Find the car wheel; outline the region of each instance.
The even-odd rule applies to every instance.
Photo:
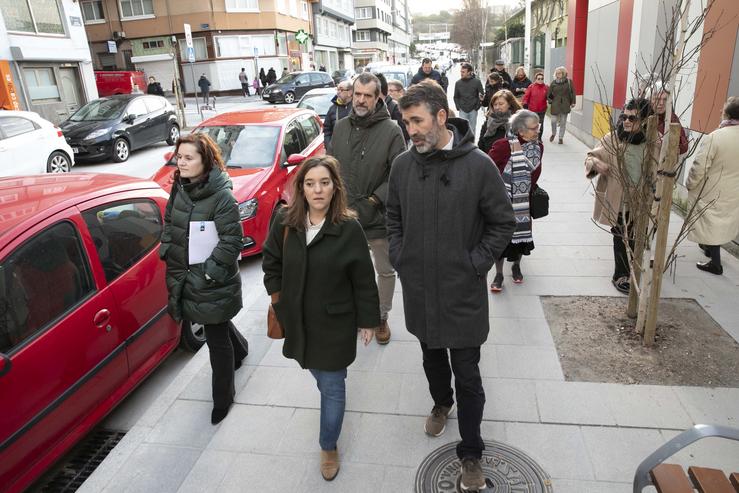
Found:
[[[47,161],[47,173],[66,173],[71,171],[71,162],[68,156],[64,152],[58,151],[54,151],[49,157]]]
[[[187,351],[192,352],[197,352],[202,347],[205,342],[205,336],[204,325],[184,320],[181,323],[181,331],[180,346]]]
[[[284,98],[284,102],[288,104],[290,104],[294,102],[295,100],[295,95],[293,92],[289,91],[285,93]]]
[[[180,136],[180,133],[179,128],[176,124],[172,124],[169,129],[168,133],[168,137],[166,141],[167,145],[175,145]]]
[[[128,143],[125,139],[121,138],[117,138],[113,144],[113,153],[112,157],[115,162],[123,162],[127,160],[129,156],[130,152],[130,148]]]

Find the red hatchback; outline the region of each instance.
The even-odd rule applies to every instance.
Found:
[[[205,121],[193,131],[206,133],[218,144],[234,187],[234,194],[238,202],[243,229],[243,256],[260,253],[273,213],[278,207],[289,202],[292,194],[292,179],[299,164],[306,158],[324,154],[322,127],[319,117],[314,111],[294,108],[284,109],[266,108],[224,113]],[[171,190],[176,163],[176,159],[171,159],[152,178],[167,191]]]
[[[0,179],[0,375],[0,490],[14,492],[23,490],[109,412],[178,345],[182,329],[166,312],[167,294],[164,265],[157,256],[167,195],[156,183],[113,175],[87,174],[64,174]]]

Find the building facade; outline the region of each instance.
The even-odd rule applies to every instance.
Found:
[[[244,67],[251,81],[262,67],[266,73],[271,67],[280,75],[283,69],[293,70],[308,69],[312,52],[311,39],[302,45],[296,36],[300,31],[311,32],[310,5],[305,0],[213,0],[206,2],[194,0],[80,0],[95,70],[142,70],[149,76],[155,76],[166,91],[172,90],[174,80],[179,76],[186,92],[193,92],[198,78],[204,74],[211,83],[210,91],[214,93],[240,90],[238,74]],[[193,47],[192,62],[188,55],[184,26],[187,22],[191,26]]]
[[[18,109],[36,112],[44,118],[55,123],[63,121],[83,104],[98,97],[80,3],[70,0],[0,0],[0,70],[3,86],[1,106],[5,109]]]
[[[393,32],[393,21],[392,10],[393,0],[354,0],[355,18],[355,30],[353,34],[353,51],[355,66],[364,66],[371,62],[390,61],[389,42]]]
[[[354,25],[354,9],[352,0],[319,0],[312,4],[313,10],[313,26],[314,60],[316,68],[325,67],[328,73],[332,73],[336,70],[354,67],[351,45],[352,47],[352,29]]]
[[[410,55],[410,47],[413,37],[411,21],[407,4],[407,0],[392,0],[392,25],[393,31],[388,41],[388,55],[391,62],[395,64],[405,64],[409,63]]]

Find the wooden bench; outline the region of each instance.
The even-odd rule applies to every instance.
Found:
[[[659,493],[695,493],[696,489],[700,493],[739,493],[739,473],[734,472],[727,475],[721,470],[703,467],[692,466],[688,468],[687,474],[680,465],[662,463],[667,459],[682,449],[696,441],[708,437],[719,437],[739,441],[739,430],[724,426],[699,424],[681,433],[663,445],[643,461],[638,467],[634,477],[633,488],[633,493],[641,493],[646,486],[653,485]]]

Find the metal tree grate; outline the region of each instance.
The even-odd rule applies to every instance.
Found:
[[[125,432],[100,429],[92,432],[70,452],[63,462],[55,467],[50,478],[42,483],[36,491],[44,493],[70,493],[76,491],[82,484],[94,471],[120,441],[125,436]]]

